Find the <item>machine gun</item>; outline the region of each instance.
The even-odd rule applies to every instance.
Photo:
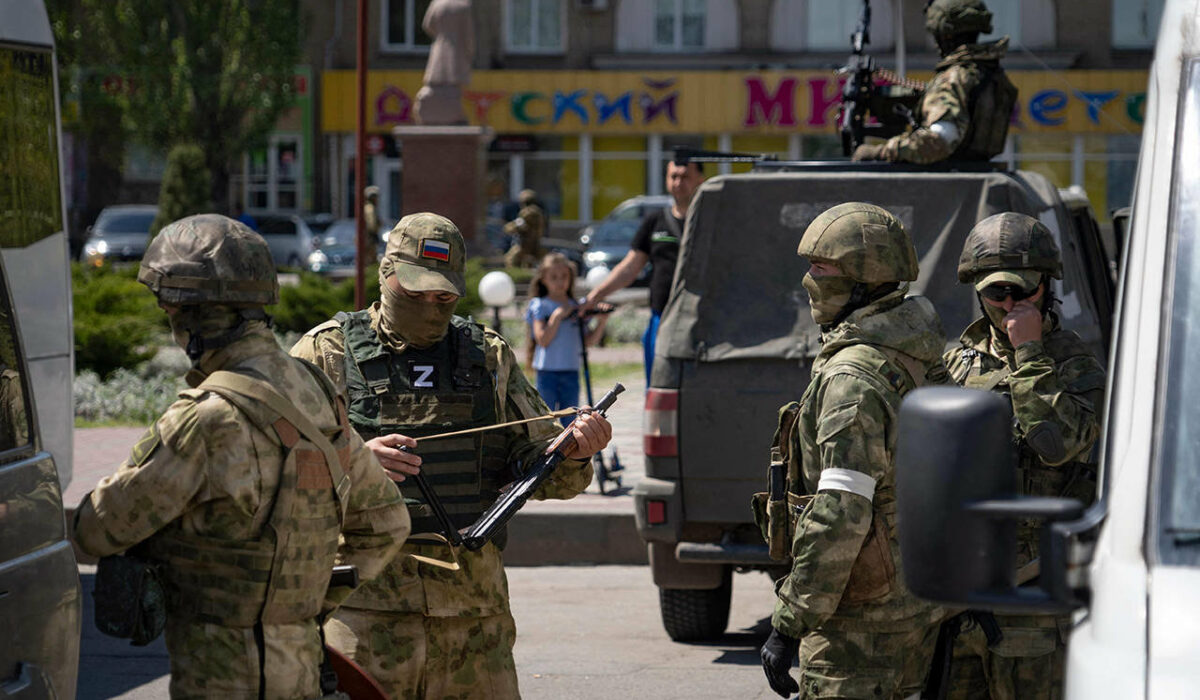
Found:
[[[871,0],[863,0],[862,9],[855,32],[851,35],[852,53],[846,65],[838,69],[838,76],[848,76],[843,86],[842,99],[838,121],[844,155],[850,156],[867,136],[888,137],[902,133],[915,123],[912,115],[924,85],[918,82],[905,80],[891,72],[877,68],[874,60],[864,49],[870,42]],[[893,83],[888,85],[875,85],[878,78]]]

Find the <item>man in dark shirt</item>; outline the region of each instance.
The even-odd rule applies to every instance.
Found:
[[[651,265],[650,288],[651,317],[643,339],[646,383],[649,387],[656,338],[661,314],[668,300],[687,211],[693,196],[704,179],[701,163],[677,156],[666,168],[666,187],[673,200],[672,205],[647,215],[632,240],[630,250],[604,281],[588,294],[585,310],[602,300],[615,291],[626,287],[634,281],[648,261]]]

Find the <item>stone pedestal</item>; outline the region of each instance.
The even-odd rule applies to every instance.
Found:
[[[394,128],[393,133],[399,145],[402,159],[401,186],[402,215],[425,211],[436,213],[448,218],[458,226],[464,237],[470,253],[477,253],[487,248],[484,222],[486,201],[483,188],[486,163],[486,148],[494,133],[490,128],[472,126],[406,126]]]

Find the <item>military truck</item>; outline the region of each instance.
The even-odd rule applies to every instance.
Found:
[[[865,201],[884,207],[899,217],[913,238],[920,260],[920,276],[910,291],[930,298],[940,313],[951,342],[980,312],[970,286],[958,284],[955,267],[966,235],[976,222],[997,212],[1014,211],[1036,216],[1052,230],[1064,254],[1065,279],[1054,282],[1064,326],[1077,332],[1104,361],[1113,306],[1113,275],[1097,223],[1084,196],[1072,192],[1065,200],[1046,178],[1034,172],[1004,171],[992,165],[935,168],[885,164],[763,162],[753,172],[711,178],[702,185],[690,208],[670,300],[664,311],[644,414],[646,477],[633,490],[637,528],[647,547],[665,629],[677,641],[719,638],[727,623],[733,571],[759,570],[783,575],[780,564],[770,559],[749,508],[752,493],[766,490],[766,468],[778,407],[803,395],[820,341],[801,282],[808,266],[795,252],[804,229],[822,211],[844,201]]]

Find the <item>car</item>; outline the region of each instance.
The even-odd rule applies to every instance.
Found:
[[[1115,238],[1121,249],[1120,278],[1097,467],[1097,500],[1088,506],[1063,498],[1012,499],[1015,475],[1011,440],[977,430],[988,423],[1007,433],[1012,407],[990,394],[963,389],[918,390],[902,404],[900,422],[912,426],[912,442],[898,445],[897,488],[905,578],[914,594],[948,604],[977,607],[980,599],[1001,610],[1071,614],[1061,698],[1151,699],[1193,697],[1200,682],[1196,654],[1200,641],[1200,454],[1195,437],[1200,429],[1200,363],[1195,362],[1200,324],[1200,196],[1200,1],[1170,0],[1165,3],[1145,100],[1145,120],[1130,211],[1115,212]],[[1013,587],[1017,518],[1035,517],[1043,522],[1038,578],[1030,586]],[[938,456],[924,486],[906,478],[905,464]],[[985,519],[976,515],[982,502],[993,515]],[[905,531],[933,536],[905,537]]]
[[[820,212],[845,201],[867,201],[893,212],[911,233],[920,261],[920,275],[910,289],[930,299],[940,313],[949,340],[955,338],[979,313],[976,296],[956,279],[957,260],[966,235],[976,222],[996,212],[1010,210],[1035,215],[1052,230],[1064,254],[1065,279],[1055,283],[1064,326],[1078,333],[1100,359],[1106,356],[1108,339],[1103,319],[1113,306],[1107,259],[1087,201],[1067,205],[1045,176],[1031,172],[999,170],[989,164],[936,167],[843,163],[761,163],[754,172],[711,177],[698,189],[688,217],[670,297],[663,313],[644,411],[646,475],[633,489],[637,530],[646,543],[654,582],[658,586],[663,626],[674,640],[712,640],[725,632],[734,571],[761,570],[780,577],[786,570],[770,557],[750,510],[751,494],[765,490],[769,449],[780,406],[803,395],[820,342],[802,283],[808,265],[795,252],[805,228]]]
[[[276,267],[300,268],[309,255],[316,249],[318,240],[305,218],[292,214],[260,214],[255,217],[258,225],[257,231],[267,243]]]
[[[140,262],[150,239],[150,229],[158,211],[157,205],[133,204],[108,206],[101,210],[94,224],[87,229],[89,236],[83,247],[82,257],[85,262],[94,266],[100,266],[107,262]]]
[[[316,240],[318,246],[306,257],[304,269],[333,278],[345,278],[355,275],[357,251],[355,243],[356,230],[356,220],[352,218],[342,218],[333,221]],[[384,221],[377,242],[377,256],[382,258],[386,245],[387,235],[395,223],[390,221]]]
[[[602,267],[612,270],[629,252],[633,238],[646,215],[656,210],[670,206],[672,201],[669,195],[648,195],[634,197],[623,201],[601,220],[583,229],[579,239],[586,247],[583,257],[583,269],[581,273],[584,277],[593,268]],[[650,265],[646,265],[634,282],[635,285],[647,285],[649,280]]]

